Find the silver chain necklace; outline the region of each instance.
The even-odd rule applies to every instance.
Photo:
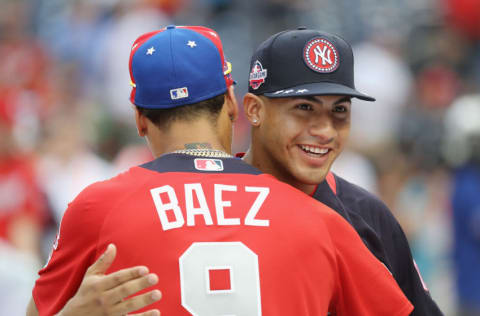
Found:
[[[172,153],[185,154],[194,156],[207,157],[214,157],[229,158],[233,157],[233,156],[225,152],[220,150],[208,149],[185,149],[181,150],[177,150],[172,152]]]

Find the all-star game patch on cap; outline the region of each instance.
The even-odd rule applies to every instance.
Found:
[[[167,109],[200,102],[224,93],[234,82],[231,76],[231,64],[225,60],[222,44],[217,33],[211,29],[199,26],[171,26],[141,35],[133,44],[130,55],[129,65],[132,89],[130,99],[132,103],[142,108],[155,109]]]
[[[346,95],[369,101],[375,101],[374,98],[356,90],[354,83],[354,64],[352,48],[347,42],[337,35],[301,27],[296,30],[283,31],[272,36],[260,45],[252,57],[250,65],[249,92],[258,95],[262,95],[272,98],[320,95]]]

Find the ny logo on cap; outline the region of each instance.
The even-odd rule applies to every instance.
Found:
[[[325,39],[321,38],[316,38],[309,41],[305,46],[303,56],[305,62],[308,67],[313,70],[318,72],[327,73],[335,71],[339,65],[339,58],[337,50],[332,43]]]
[[[315,57],[315,64],[318,64],[319,60],[319,56],[322,60],[322,65],[324,66],[328,64],[332,64],[331,57],[331,50],[326,46],[323,47],[323,50],[320,49],[320,46],[316,46],[314,49]],[[328,48],[328,52],[327,50]]]

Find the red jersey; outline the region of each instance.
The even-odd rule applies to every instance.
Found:
[[[94,184],[85,189],[69,206],[63,218],[55,249],[47,266],[39,272],[40,276],[33,291],[34,300],[41,316],[52,315],[60,310],[78,288],[86,270],[106,248],[109,243],[115,243],[119,250],[110,271],[137,265],[145,265],[160,277],[159,288],[163,294],[162,299],[144,310],[154,307],[166,315],[265,315],[325,315],[329,312],[338,315],[408,315],[412,307],[386,268],[371,255],[351,226],[334,211],[287,185],[235,158],[203,158],[180,154],[167,154],[147,164],[134,168],[110,180]]]

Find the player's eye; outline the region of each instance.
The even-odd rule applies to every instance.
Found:
[[[333,110],[333,112],[341,113],[345,113],[349,110],[347,106],[343,105],[336,105]]]
[[[351,107],[347,104],[335,104],[332,109],[332,113],[333,117],[341,121],[346,120],[351,116],[349,114],[350,108]]]
[[[302,103],[297,105],[296,104],[296,108],[301,110],[308,111],[313,111],[313,109],[312,105],[304,103]]]

